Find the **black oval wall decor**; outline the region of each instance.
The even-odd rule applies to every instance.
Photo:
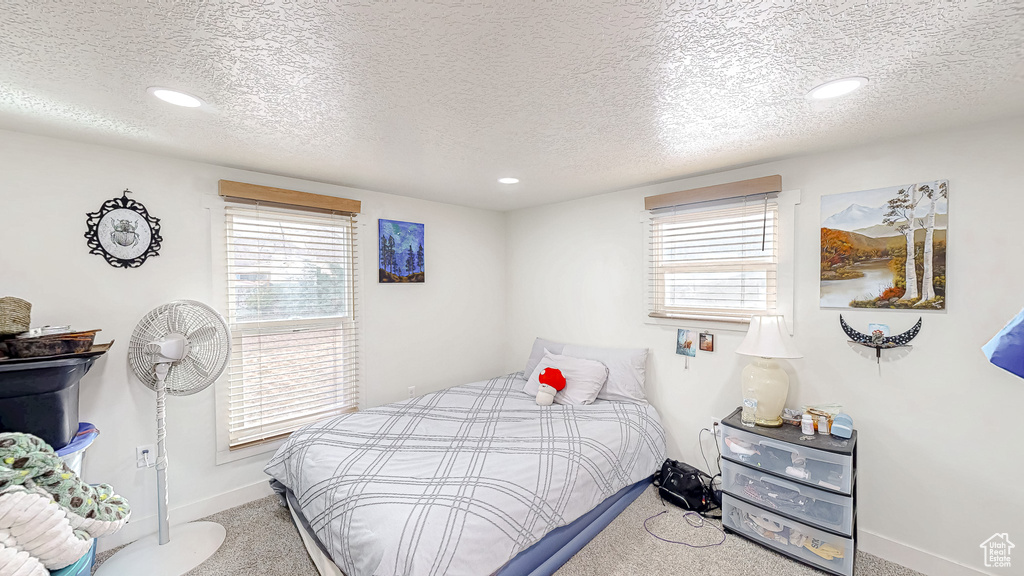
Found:
[[[102,255],[110,265],[115,267],[132,268],[139,267],[150,257],[159,255],[162,239],[160,232],[160,220],[150,215],[144,205],[126,197],[130,190],[125,189],[121,197],[112,199],[103,203],[98,211],[87,213],[87,230],[85,236],[91,254]]]

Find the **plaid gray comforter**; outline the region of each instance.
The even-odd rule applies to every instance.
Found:
[[[652,475],[665,459],[665,436],[657,413],[651,405],[600,401],[588,406],[539,406],[521,390],[525,382],[519,373],[445,390],[309,425],[292,434],[264,470],[295,493],[302,512],[338,566],[349,576],[388,575],[484,575],[492,573],[554,528],[570,523],[621,489]]]

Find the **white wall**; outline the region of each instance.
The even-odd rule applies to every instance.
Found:
[[[0,295],[16,295],[34,302],[33,324],[69,323],[82,328],[103,328],[100,340],[117,339],[115,347],[82,382],[82,416],[104,431],[86,458],[86,479],[112,483],[134,503],[139,536],[155,512],[153,472],[134,468],[134,446],[153,442],[153,394],[128,375],[124,348],[137,320],[152,307],[180,297],[218,303],[213,287],[210,207],[220,178],[362,199],[363,312],[366,406],[404,398],[411,382],[421,393],[522,368],[535,335],[597,345],[650,347],[648,392],[668,428],[670,454],[698,464],[697,431],[736,406],[742,359],[732,353],[743,334],[718,332],[717,352],[699,354],[687,372],[674,352],[675,328],[645,324],[642,313],[643,196],[780,172],[787,188],[803,191],[796,214],[796,339],[806,358],[791,362],[791,405],[831,400],[845,404],[860,432],[859,518],[862,548],[937,575],[965,571],[952,562],[982,570],[980,543],[997,531],[1024,536],[1024,492],[1017,487],[1024,470],[1019,454],[1019,407],[1024,405],[1024,382],[989,365],[977,349],[1024,304],[1024,270],[1019,241],[1024,120],[970,130],[925,136],[852,150],[793,159],[560,204],[501,214],[9,132],[0,132]],[[848,348],[834,312],[817,306],[818,214],[820,195],[940,178],[950,179],[951,206],[947,313],[925,315],[924,327],[907,359],[878,368]],[[170,486],[174,521],[196,517],[264,493],[263,456],[216,466],[213,389],[169,401]],[[127,186],[162,222],[165,241],[161,255],[135,270],[114,269],[84,247],[85,215]],[[428,281],[420,286],[378,286],[374,279],[376,218],[381,217],[426,222]],[[914,313],[849,312],[855,326],[878,320],[902,331],[916,320]]]
[[[640,219],[644,196],[781,173],[785,189],[800,189],[803,202],[796,207],[795,254],[795,339],[805,358],[789,363],[792,381],[789,406],[820,402],[842,402],[859,428],[859,523],[862,549],[934,574],[968,573],[982,568],[980,543],[998,531],[1024,541],[1024,460],[1020,459],[1021,410],[1024,405],[1024,381],[988,364],[979,348],[1024,305],[1024,270],[1020,239],[1024,146],[1024,122],[1020,119],[975,129],[916,137],[852,150],[798,158],[510,213],[508,217],[507,370],[522,369],[534,336],[597,345],[650,347],[648,392],[668,428],[670,455],[699,464],[697,432],[737,407],[743,358],[733,353],[742,338],[742,332],[719,332],[715,353],[699,353],[685,371],[683,357],[674,354],[675,328],[646,324],[643,317],[643,234]],[[819,197],[823,195],[937,179],[949,179],[948,312],[924,314],[923,328],[908,358],[878,367],[849,349],[836,312],[818,307]],[[917,321],[917,313],[854,311],[843,314],[857,327],[880,321],[901,332]]]
[[[0,131],[0,294],[17,296],[33,302],[33,325],[70,324],[80,329],[102,328],[98,341],[117,340],[113,348],[81,382],[81,419],[96,424],[102,433],[86,456],[84,475],[89,482],[109,482],[133,504],[134,526],[101,543],[104,548],[155,529],[155,472],[135,468],[135,446],[155,442],[154,394],[128,374],[125,347],[137,321],[153,307],[175,299],[195,299],[220,307],[224,296],[214,292],[211,230],[220,222],[208,208],[217,204],[217,180],[227,179],[358,199],[364,203],[360,224],[362,268],[362,314],[366,407],[406,398],[408,385],[416,385],[418,394],[494,376],[501,371],[504,334],[504,215],[498,213],[183,161],[115,149]],[[204,515],[268,493],[262,468],[270,454],[217,466],[215,462],[215,404],[213,387],[193,396],[170,398],[168,404],[169,483],[173,522]],[[161,221],[164,244],[159,256],[132,270],[111,268],[101,256],[89,255],[84,238],[86,214],[127,188]],[[379,217],[425,223],[427,281],[420,285],[377,285],[376,222]]]

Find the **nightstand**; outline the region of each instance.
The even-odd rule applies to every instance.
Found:
[[[848,440],[817,434],[807,438],[797,426],[786,424],[779,428],[746,427],[741,424],[740,412],[739,408],[721,421],[720,446],[722,455],[723,527],[730,532],[777,551],[793,559],[840,576],[852,576],[856,546],[856,430]]]

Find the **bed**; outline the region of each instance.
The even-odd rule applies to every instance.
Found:
[[[412,576],[551,573],[640,493],[665,457],[664,433],[656,411],[647,403],[600,401],[584,406],[554,405],[543,408],[522,391],[526,380],[518,373],[453,388],[309,425],[294,433],[265,467],[287,499],[304,541],[322,574],[356,576],[404,574]]]

